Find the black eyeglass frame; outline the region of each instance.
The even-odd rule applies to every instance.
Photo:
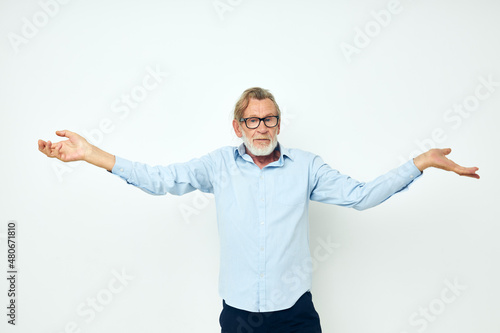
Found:
[[[241,117],[240,122],[244,121],[247,128],[250,129],[255,129],[259,127],[261,122],[266,119],[267,118],[276,118],[276,125],[272,126],[268,126],[265,121],[264,121],[264,125],[269,128],[273,128],[277,126],[279,122],[279,116],[267,116],[263,118],[254,117],[242,118]],[[248,118],[249,119],[259,119],[259,122],[257,126],[255,127],[249,127],[247,123]]]

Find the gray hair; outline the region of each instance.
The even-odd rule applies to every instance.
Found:
[[[245,110],[248,106],[250,99],[254,98],[258,100],[270,99],[274,104],[278,113],[278,116],[281,117],[281,112],[279,107],[275,100],[274,96],[268,90],[258,87],[254,87],[248,89],[244,91],[237,102],[235,106],[234,113],[234,119],[238,121],[242,118]]]

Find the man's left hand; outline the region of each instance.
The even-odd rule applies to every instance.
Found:
[[[432,149],[414,158],[414,163],[417,168],[421,171],[429,167],[433,167],[457,173],[459,175],[478,179],[481,177],[476,173],[478,169],[477,167],[464,167],[457,164],[445,156],[451,153],[451,148],[445,148],[443,149]]]

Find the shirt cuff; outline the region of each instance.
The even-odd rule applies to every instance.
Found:
[[[133,163],[130,161],[117,156],[115,156],[115,163],[111,171],[114,174],[125,180],[129,179],[131,172],[133,168]]]
[[[417,178],[422,175],[422,171],[421,171],[415,166],[413,158],[400,167],[400,169],[406,177],[407,177],[412,180]]]

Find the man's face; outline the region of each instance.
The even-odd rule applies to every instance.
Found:
[[[235,119],[233,122],[233,127],[237,136],[243,138],[246,148],[252,154],[256,156],[267,156],[273,152],[277,144],[277,136],[280,131],[280,121],[276,127],[268,128],[262,120],[256,129],[248,129],[245,123]],[[255,117],[262,118],[269,116],[277,116],[278,113],[273,102],[269,99],[260,100],[254,99],[250,99],[248,106],[244,111],[243,118]]]

